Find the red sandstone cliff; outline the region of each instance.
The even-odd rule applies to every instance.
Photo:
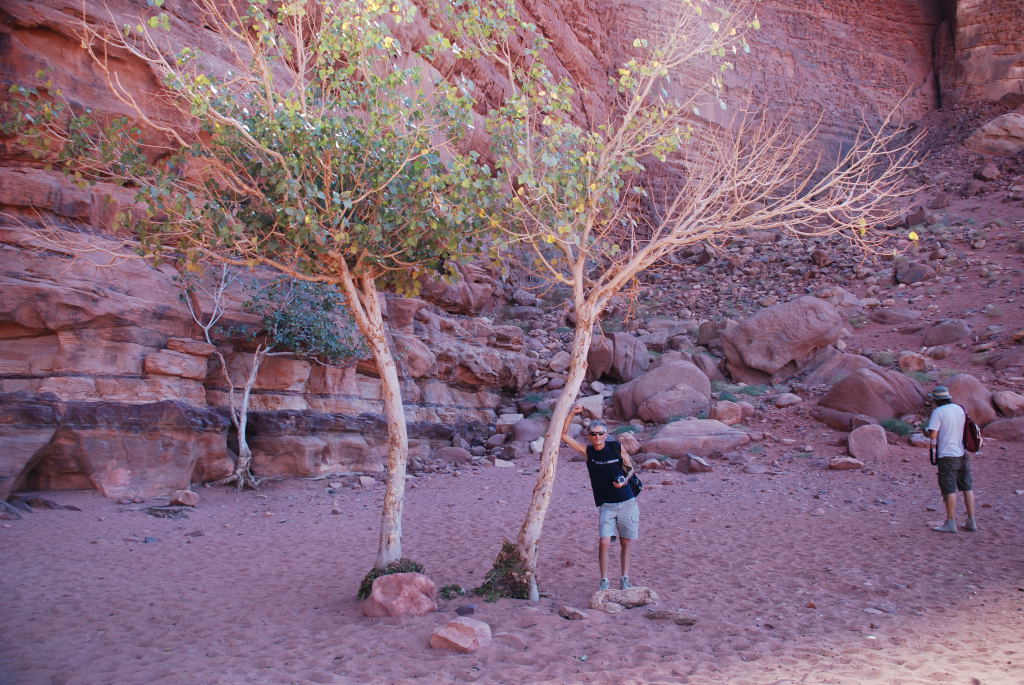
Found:
[[[13,139],[0,142],[0,261],[0,286],[0,496],[17,486],[97,488],[110,495],[160,493],[221,474],[227,460],[226,423],[216,408],[223,403],[223,389],[206,351],[187,342],[198,332],[178,298],[173,269],[129,259],[93,265],[42,241],[29,229],[36,209],[47,219],[43,230],[72,226],[102,231],[110,227],[114,189],[79,189],[58,173],[44,170]],[[898,105],[902,122],[913,122],[944,104],[996,98],[1024,91],[1024,17],[1017,0],[888,2],[767,0],[756,4],[764,29],[752,36],[753,54],[738,61],[727,82],[728,98],[772,118],[788,112],[799,126],[821,121],[822,145],[842,144],[862,120],[874,120]],[[495,287],[485,274],[472,272],[463,284],[432,294],[434,303],[394,299],[390,311],[399,349],[409,370],[404,390],[412,420],[422,422],[412,452],[422,454],[450,440],[456,422],[492,420],[501,389],[528,386],[533,362],[522,354],[522,330],[478,320],[448,317],[445,310],[478,314]],[[380,469],[382,430],[373,416],[379,409],[377,380],[362,368],[338,370],[278,359],[260,381],[254,410],[268,412],[255,424],[256,467],[265,473],[300,474]],[[606,117],[610,100],[606,81],[634,39],[658,27],[658,5],[647,0],[593,1],[522,0],[522,6],[552,43],[552,70],[581,82],[582,113],[595,123]],[[73,102],[103,112],[128,113],[109,95],[74,34],[81,3],[58,0],[9,0],[0,10],[0,79],[5,90],[13,83],[31,83],[43,69]],[[200,46],[215,60],[222,45],[199,26],[185,3],[169,3],[176,41]],[[154,78],[141,64],[121,61],[116,69],[157,120],[170,116],[151,95],[158,89]],[[502,81],[483,67],[473,75],[489,100],[501,99]],[[129,19],[144,2],[111,2],[115,20]],[[681,89],[707,75],[690,72],[677,81]],[[715,117],[718,109],[708,106],[703,115]],[[237,361],[247,352],[230,350]]]

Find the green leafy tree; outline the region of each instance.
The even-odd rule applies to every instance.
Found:
[[[864,132],[833,160],[817,153],[817,130],[796,131],[787,121],[773,124],[752,114],[728,117],[723,77],[750,48],[745,35],[761,27],[756,16],[728,11],[703,0],[680,0],[659,5],[659,27],[632,42],[632,57],[620,66],[609,83],[609,116],[593,126],[579,109],[580,91],[569,79],[556,79],[544,63],[545,39],[487,53],[503,69],[513,93],[487,117],[495,167],[511,199],[499,207],[508,242],[521,247],[527,267],[571,289],[576,322],[565,386],[553,410],[528,511],[515,544],[528,570],[532,596],[537,597],[536,567],[543,522],[552,495],[562,428],[583,381],[595,325],[612,297],[632,286],[638,274],[680,248],[759,230],[781,230],[800,236],[839,234],[868,247],[876,225],[887,225],[900,211],[893,201],[907,191],[900,190],[906,169],[913,165],[912,143],[884,119],[874,132]],[[521,24],[517,35],[535,35],[533,26]]]
[[[188,271],[179,279],[184,291],[184,299],[194,320],[203,332],[205,340],[213,346],[228,393],[228,410],[237,438],[238,454],[232,474],[215,484],[235,483],[238,489],[257,488],[258,479],[252,470],[252,455],[246,435],[251,394],[265,361],[274,356],[292,356],[327,365],[337,365],[352,361],[366,354],[361,337],[353,328],[344,299],[334,287],[323,283],[313,283],[290,278],[273,280],[268,283],[254,280],[247,285],[252,295],[243,305],[243,310],[260,318],[260,326],[235,326],[224,328],[220,324],[226,311],[225,294],[229,287],[238,282],[239,274],[236,268],[221,263],[217,269],[210,269],[212,276],[201,271]],[[241,377],[237,377],[217,343],[224,339],[253,345],[253,354]]]
[[[136,203],[124,216],[147,254],[171,254],[188,262],[212,261],[237,266],[265,266],[296,279],[337,286],[376,363],[382,385],[383,411],[388,427],[387,482],[375,568],[382,568],[402,557],[402,518],[408,439],[397,364],[388,347],[380,289],[414,294],[425,276],[447,274],[486,224],[482,206],[494,184],[489,170],[459,148],[461,136],[473,129],[472,94],[460,80],[446,78],[426,66],[431,59],[458,63],[458,53],[444,37],[428,29],[410,30],[417,10],[408,0],[288,0],[278,3],[193,0],[194,25],[203,27],[205,43],[218,45],[216,55],[203,54],[196,45],[174,45],[173,36],[190,36],[190,31],[167,31],[181,20],[163,11],[156,0],[146,17],[84,15],[80,28],[83,47],[105,77],[113,96],[132,112],[131,118],[104,119],[63,102],[58,88],[49,83],[14,87],[23,135],[35,140],[41,153],[84,181],[107,180],[138,189]],[[173,123],[155,119],[118,77],[118,63],[126,56],[142,62],[161,80],[160,103],[173,110]],[[400,38],[403,30],[417,36],[416,44]]]

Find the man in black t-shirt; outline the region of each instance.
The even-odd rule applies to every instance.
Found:
[[[595,502],[599,509],[599,546],[600,590],[608,589],[607,564],[609,545],[617,533],[620,540],[621,552],[620,562],[621,568],[620,588],[625,589],[632,587],[629,580],[630,552],[631,542],[639,536],[639,510],[634,492],[628,482],[634,471],[633,462],[620,443],[607,439],[608,433],[605,424],[599,420],[591,422],[588,431],[591,444],[586,446],[568,435],[568,431],[572,418],[582,412],[582,407],[575,405],[564,424],[561,438],[567,445],[587,457],[587,466]]]

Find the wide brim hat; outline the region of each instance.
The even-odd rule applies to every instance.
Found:
[[[952,399],[949,390],[946,386],[938,386],[932,390],[930,394],[931,398],[936,400],[947,399]]]

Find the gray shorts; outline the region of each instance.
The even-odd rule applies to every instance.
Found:
[[[636,539],[639,535],[639,509],[636,498],[632,498],[623,502],[613,503],[605,503],[599,507],[599,537],[608,538],[616,534],[623,539]]]

